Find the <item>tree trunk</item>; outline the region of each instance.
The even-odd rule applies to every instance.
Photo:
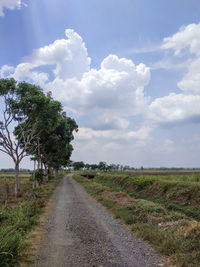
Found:
[[[6,194],[5,201],[5,206],[6,208],[8,203],[9,197],[9,184],[7,183],[5,183],[5,196]]]
[[[49,180],[49,173],[48,168],[46,164],[44,164],[45,172],[46,178],[46,182],[50,181]]]
[[[20,186],[19,183],[19,163],[18,161],[15,165],[15,197],[19,197]]]
[[[33,179],[33,190],[36,186],[35,176],[36,164],[36,160],[34,160],[34,166]]]

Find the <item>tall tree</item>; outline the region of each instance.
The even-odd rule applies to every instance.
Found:
[[[32,140],[29,144],[27,151],[30,154],[36,156],[39,160],[38,168],[40,168],[43,163],[47,169],[53,168],[58,169],[62,166],[66,166],[73,150],[73,146],[69,143],[74,139],[73,132],[78,130],[78,126],[74,120],[68,117],[66,117],[66,113],[63,111],[61,103],[52,99],[50,92],[47,96],[42,93],[41,89],[37,87],[32,85],[28,85],[28,87],[26,83],[21,83],[18,87],[18,106],[20,106],[24,114],[26,114],[31,122],[31,123],[28,127],[35,124],[36,128],[37,135]],[[24,146],[23,139],[21,145]]]
[[[11,157],[14,162],[16,175],[15,178],[15,196],[17,197],[19,193],[19,165],[22,160],[26,155],[26,151],[29,144],[33,139],[35,134],[35,128],[33,124],[31,129],[27,127],[28,123],[27,117],[22,113],[20,108],[16,105],[17,93],[17,85],[15,79],[0,79],[0,95],[2,99],[3,105],[2,116],[2,120],[0,123],[0,151],[5,153]],[[17,139],[12,135],[17,131]],[[23,147],[20,145],[23,141]]]

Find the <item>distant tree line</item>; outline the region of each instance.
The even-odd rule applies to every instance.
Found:
[[[69,167],[75,170],[80,170],[97,171],[95,170],[104,171],[119,171],[130,170],[134,170],[135,168],[127,165],[115,164],[107,164],[106,162],[102,161],[97,164],[90,164],[86,163],[86,165],[83,161],[79,161],[77,162],[69,162],[68,167]]]
[[[0,169],[0,173],[15,173],[15,169],[13,168],[9,168],[5,169],[4,168]],[[30,173],[33,172],[29,169],[26,169],[20,168],[19,171],[21,173]]]
[[[25,82],[17,83],[14,79],[0,79],[0,94],[1,100],[0,123],[0,152],[4,153],[12,158],[15,168],[15,194],[17,197],[20,189],[19,178],[19,167],[22,160],[25,156],[29,155],[34,162],[34,178],[36,182],[43,177],[44,169],[49,179],[51,177],[53,172],[58,170],[62,167],[67,165],[73,150],[71,142],[74,139],[73,132],[78,130],[78,126],[75,121],[69,117],[67,117],[60,102],[53,99],[49,91],[46,95],[40,87]]]
[[[195,170],[199,170],[199,168],[190,168],[172,167],[168,167],[150,168],[144,168],[142,165],[140,168],[130,167],[129,165],[115,164],[107,164],[106,162],[102,161],[97,164],[91,164],[85,163],[82,161],[72,162],[74,161],[69,161],[68,168],[70,168],[76,171],[80,170],[95,171],[126,171],[130,170],[139,171],[178,171]]]

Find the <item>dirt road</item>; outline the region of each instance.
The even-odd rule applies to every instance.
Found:
[[[40,251],[33,266],[42,267],[93,267],[118,266],[135,267],[158,266],[158,261],[156,256],[152,250],[148,245],[137,239],[120,223],[104,210],[96,201],[92,199],[78,183],[74,181],[71,175],[67,175],[58,187],[53,198],[53,204],[46,227],[46,233],[43,247]]]

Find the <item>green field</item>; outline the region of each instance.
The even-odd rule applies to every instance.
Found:
[[[74,176],[76,180],[82,184],[88,192],[106,207],[118,218],[122,220],[140,237],[148,241],[154,246],[156,250],[165,255],[170,263],[179,266],[199,266],[200,258],[200,174],[196,173],[186,173],[167,174],[163,175],[159,174],[153,175],[149,174],[105,173],[86,174],[82,173]],[[92,178],[94,176],[93,180],[86,177]]]

